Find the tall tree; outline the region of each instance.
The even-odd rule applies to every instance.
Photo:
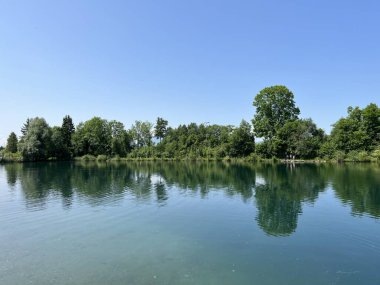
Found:
[[[252,132],[251,125],[243,119],[239,127],[235,129],[232,133],[230,137],[230,155],[233,157],[240,157],[247,156],[252,153],[255,149],[255,145],[254,136]]]
[[[75,132],[75,127],[73,123],[72,118],[68,115],[66,115],[63,119],[61,129],[63,140],[64,145],[69,149],[71,149],[72,143],[71,141],[73,133]]]
[[[112,155],[126,156],[127,153],[130,152],[131,148],[131,139],[128,133],[125,129],[123,124],[120,122],[114,120],[109,122],[109,126],[110,124],[112,138],[111,143],[111,149]]]
[[[52,147],[51,152],[51,156],[56,158],[59,159],[66,159],[70,158],[70,154],[65,141],[63,132],[61,127],[54,126],[51,130],[52,134],[51,137]]]
[[[17,152],[17,148],[18,140],[16,134],[13,132],[12,131],[7,140],[6,151],[13,153],[15,153]]]
[[[256,113],[252,121],[254,129],[255,136],[271,140],[276,135],[278,130],[288,121],[296,120],[300,112],[299,108],[295,106],[294,96],[292,92],[285,86],[279,85],[265,88],[258,93],[255,98],[253,104],[256,108]]]
[[[29,160],[35,161],[48,159],[50,154],[51,148],[51,128],[43,118],[37,117],[29,120],[27,129],[24,131],[25,135],[23,135],[20,141],[19,145],[21,153],[24,159]]]
[[[151,146],[152,142],[152,130],[153,126],[152,123],[145,121],[147,122],[139,121],[135,121],[135,123],[131,128],[130,132],[132,136],[132,138],[136,147]]]
[[[25,123],[24,123],[21,129],[21,132],[23,136],[25,136],[29,126],[31,119],[29,118],[28,117]]]
[[[154,133],[156,138],[157,138],[161,141],[165,136],[167,132],[167,129],[168,121],[163,119],[163,118],[158,117],[156,123]]]

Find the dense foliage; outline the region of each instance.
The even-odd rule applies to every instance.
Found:
[[[13,131],[9,136],[7,140],[7,144],[5,149],[9,152],[12,153],[16,153],[17,151],[18,140],[16,135]]]
[[[295,104],[293,93],[286,86],[274,86],[265,88],[258,93],[255,98],[253,104],[256,108],[256,113],[252,121],[256,136],[264,139],[263,143],[257,147],[257,153],[261,156],[269,158],[275,156],[281,158],[297,157],[298,158],[316,158],[320,145],[323,140],[324,132],[320,129],[318,129],[311,119],[301,121],[298,117],[300,110]]]
[[[137,159],[151,158],[166,159],[211,159],[246,158],[253,160],[260,158],[303,159],[313,159],[318,158],[357,161],[380,160],[380,109],[376,104],[372,103],[362,109],[349,107],[347,117],[339,119],[334,125],[330,135],[326,135],[312,120],[299,118],[300,111],[295,103],[293,94],[286,86],[273,86],[262,89],[255,97],[253,104],[257,109],[251,124],[243,120],[239,126],[191,123],[187,125],[180,125],[176,128],[168,126],[168,121],[159,117],[155,124],[145,121],[136,121],[129,129],[125,129],[124,124],[114,120],[110,121],[97,117],[80,123],[75,127],[71,116],[64,116],[61,126],[50,127],[44,118],[28,118],[21,128],[21,136],[19,140],[14,132],[10,134],[5,149],[0,149],[0,161],[17,161],[21,160],[34,161],[52,159],[65,160],[83,156],[87,159],[105,159],[113,157]],[[262,139],[255,145],[255,136]]]
[[[253,104],[256,108],[256,113],[252,121],[256,136],[265,138],[270,140],[276,136],[279,129],[287,122],[292,121],[297,119],[300,111],[295,105],[293,93],[289,89],[284,86],[274,86],[265,88],[258,93],[255,98]]]

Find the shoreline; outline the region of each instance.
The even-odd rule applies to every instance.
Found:
[[[322,164],[331,163],[335,164],[348,163],[380,163],[380,160],[350,160],[346,159],[342,160],[330,159],[294,159],[294,160],[274,158],[269,159],[267,158],[254,157],[230,158],[229,157],[223,158],[168,158],[148,157],[144,158],[142,157],[138,158],[122,157],[108,157],[104,155],[101,155],[97,157],[90,155],[86,155],[81,157],[75,157],[71,159],[59,159],[51,158],[47,160],[37,160],[35,161],[23,160],[19,157],[18,159],[5,159],[0,156],[0,164],[17,163],[25,163],[48,162],[107,162],[105,163],[114,162],[220,162],[243,163],[276,163],[293,165],[298,164]]]

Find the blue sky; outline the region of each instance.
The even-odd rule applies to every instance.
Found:
[[[76,124],[95,116],[122,121],[128,128],[136,120],[155,121],[157,116],[165,117],[173,127],[181,123],[202,122],[237,125],[243,119],[250,120],[254,113],[252,102],[255,95],[264,87],[279,84],[285,85],[294,92],[296,103],[300,108],[302,117],[310,117],[328,133],[333,122],[345,115],[348,105],[363,107],[370,102],[380,103],[380,1],[327,1],[323,0],[287,1],[210,1],[204,0],[182,1],[178,0],[146,1],[50,1],[0,1],[0,144],[4,144],[11,130],[19,134],[20,128],[27,117],[43,116],[51,125],[60,125],[64,115],[71,114]]]

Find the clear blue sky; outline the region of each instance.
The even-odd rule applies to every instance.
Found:
[[[264,87],[279,84],[288,86],[293,92],[302,117],[310,117],[329,133],[333,122],[345,115],[348,105],[366,106],[369,102],[380,103],[380,2],[343,0],[263,1],[152,0],[120,1],[36,1],[0,1],[0,144],[4,144],[10,131],[18,133],[27,117],[42,116],[52,125],[60,125],[63,115],[70,114],[76,124],[95,115],[121,121],[128,127],[136,120],[154,121],[158,115],[166,118],[173,127],[181,123],[204,122],[236,125],[243,119],[250,120],[254,113],[252,102],[255,95]]]

